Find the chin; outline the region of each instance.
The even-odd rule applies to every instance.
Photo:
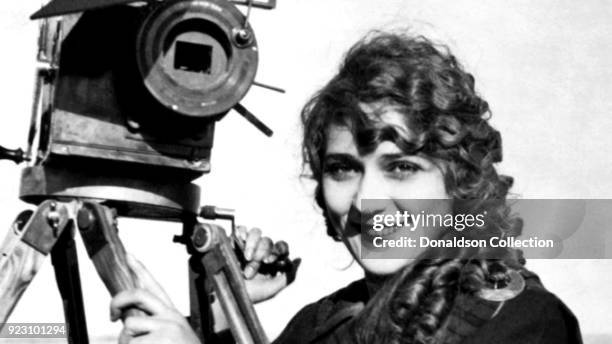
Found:
[[[358,262],[367,273],[378,275],[386,275],[393,274],[409,264],[414,259],[358,259]]]

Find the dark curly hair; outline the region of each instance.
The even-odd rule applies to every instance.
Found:
[[[373,32],[361,40],[348,51],[338,72],[304,107],[301,114],[304,131],[303,152],[304,163],[317,183],[315,198],[327,220],[328,234],[335,238],[336,233],[329,223],[324,202],[321,181],[323,174],[328,129],[333,125],[345,126],[353,133],[360,153],[372,152],[381,141],[391,141],[408,154],[421,154],[441,162],[447,193],[455,200],[472,200],[469,202],[454,202],[471,207],[460,211],[487,213],[487,231],[472,231],[484,235],[518,236],[522,228],[522,221],[511,214],[506,198],[513,178],[497,174],[494,164],[502,159],[501,136],[489,123],[490,111],[487,103],[475,92],[475,81],[472,75],[466,72],[446,47],[435,44],[423,36],[414,37],[404,33]],[[495,253],[496,259],[487,259],[486,249],[466,249],[449,258],[423,259],[399,272],[368,304],[365,310],[357,320],[360,324],[356,336],[357,342],[412,343],[430,343],[448,315],[458,292],[476,292],[488,284],[504,280],[509,268],[520,269],[524,263],[519,251],[504,249],[504,254]],[[404,115],[407,127],[414,133],[409,141],[396,127],[384,124],[376,114],[368,114],[361,108],[360,104],[376,104],[392,106]]]

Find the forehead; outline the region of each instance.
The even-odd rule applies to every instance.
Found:
[[[375,127],[391,126],[395,128],[398,132],[408,140],[412,139],[414,135],[407,126],[406,115],[402,113],[399,107],[375,104],[367,104],[361,103],[360,107],[372,120],[376,122]],[[326,153],[339,152],[349,153],[355,155],[359,155],[357,145],[352,130],[346,125],[332,125],[327,130],[327,135]],[[399,152],[400,150],[394,143],[386,141],[379,144],[378,148],[384,148],[385,151],[390,151]]]
[[[352,132],[346,126],[332,125],[328,128],[326,149],[326,153],[347,153],[355,155],[358,155],[358,151]]]

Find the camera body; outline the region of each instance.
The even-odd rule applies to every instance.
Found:
[[[215,124],[242,99],[254,81],[258,63],[257,44],[254,34],[243,14],[228,0],[168,0],[139,4],[119,4],[61,17],[45,18],[42,23],[39,45],[39,59],[51,67],[39,73],[35,105],[30,134],[30,148],[33,164],[22,171],[21,198],[27,202],[38,203],[49,198],[74,197],[109,201],[125,216],[180,219],[182,213],[195,213],[199,205],[199,188],[191,181],[209,171]]]

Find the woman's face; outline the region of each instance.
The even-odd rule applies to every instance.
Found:
[[[354,138],[350,130],[343,126],[331,126],[328,131],[327,146],[324,159],[324,171],[322,179],[322,187],[329,220],[353,256],[366,272],[381,275],[394,273],[404,266],[410,263],[413,259],[360,259],[361,233],[361,221],[365,221],[376,213],[394,214],[398,211],[408,211],[414,213],[431,210],[431,206],[439,208],[441,203],[444,209],[436,209],[435,212],[450,212],[450,202],[435,202],[430,200],[448,199],[442,172],[437,164],[421,155],[408,155],[401,151],[399,147],[390,141],[382,141],[373,152],[363,155],[359,154]],[[411,131],[406,126],[404,116],[392,107],[387,106],[377,111],[382,121],[393,126],[409,139]],[[378,199],[388,200],[378,209],[362,209],[361,201],[365,199]],[[372,106],[361,105],[366,113],[370,113],[375,110]],[[419,252],[411,252],[410,256],[414,258]],[[355,214],[362,214],[363,218],[355,218]]]

